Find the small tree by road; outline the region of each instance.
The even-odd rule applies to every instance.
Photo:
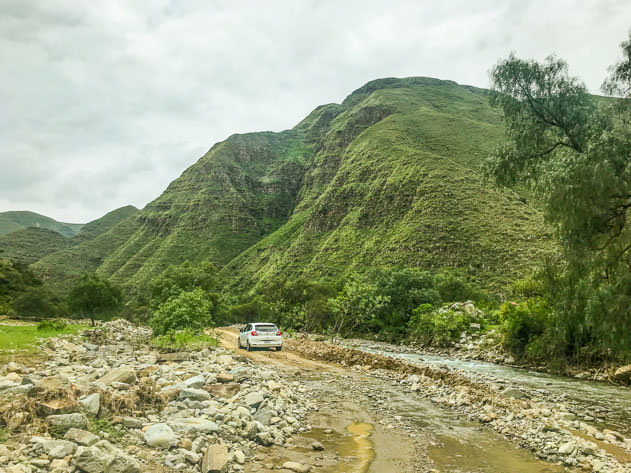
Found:
[[[70,291],[68,298],[68,304],[69,308],[73,314],[91,319],[93,325],[96,320],[106,320],[112,317],[122,304],[122,293],[120,289],[108,281],[101,278],[94,273],[85,273],[77,282]]]
[[[352,333],[359,327],[373,318],[382,306],[389,302],[389,298],[375,293],[375,288],[369,284],[357,279],[352,279],[347,282],[342,290],[335,298],[330,300],[330,304],[333,315],[333,321],[329,328],[329,332],[332,342],[338,342]]]

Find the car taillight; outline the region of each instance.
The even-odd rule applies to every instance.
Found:
[[[252,331],[251,334],[253,336],[258,336],[258,332],[256,331]]]
[[[282,335],[282,333],[279,329],[276,333],[277,337],[278,336]]]

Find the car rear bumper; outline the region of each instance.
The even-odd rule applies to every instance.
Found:
[[[282,346],[282,342],[254,342],[250,341],[250,346],[253,347],[278,347]]]

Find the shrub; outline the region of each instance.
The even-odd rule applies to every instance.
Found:
[[[469,329],[470,320],[463,312],[448,310],[435,310],[430,304],[423,304],[414,311],[409,324],[410,331],[426,344],[446,345],[460,338],[461,334]]]
[[[54,319],[48,319],[42,321],[38,323],[37,328],[38,331],[64,331],[69,325],[65,322],[60,320]]]
[[[451,270],[444,270],[436,274],[435,281],[435,286],[443,302],[463,302],[469,300],[476,302],[486,302],[491,299],[489,295],[478,287],[474,282],[470,280],[462,273]]]
[[[174,331],[188,329],[199,331],[212,326],[213,322],[213,313],[214,305],[208,293],[200,288],[196,288],[190,291],[181,292],[178,296],[172,297],[160,306],[154,313],[150,320],[150,325],[153,329],[156,335],[163,335],[170,331]]]
[[[196,332],[190,329],[185,329],[180,331],[169,331],[165,334],[153,338],[152,343],[153,346],[164,349],[177,350],[186,350],[197,351],[206,348],[218,346],[218,340],[204,333]]]
[[[550,309],[544,299],[540,298],[531,298],[518,304],[513,302],[504,303],[500,308],[499,315],[504,336],[503,346],[518,356],[522,356],[527,354],[534,357],[541,355],[545,348],[544,344],[537,341],[542,339],[550,313]]]
[[[93,273],[85,273],[72,288],[68,296],[68,304],[72,312],[76,315],[90,318],[93,324],[96,319],[103,320],[111,318],[122,305],[122,291],[115,285]]]

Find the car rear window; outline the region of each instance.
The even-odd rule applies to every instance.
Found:
[[[265,325],[256,325],[255,327],[256,331],[263,332],[275,332],[278,330],[276,326],[271,324],[267,324]]]

